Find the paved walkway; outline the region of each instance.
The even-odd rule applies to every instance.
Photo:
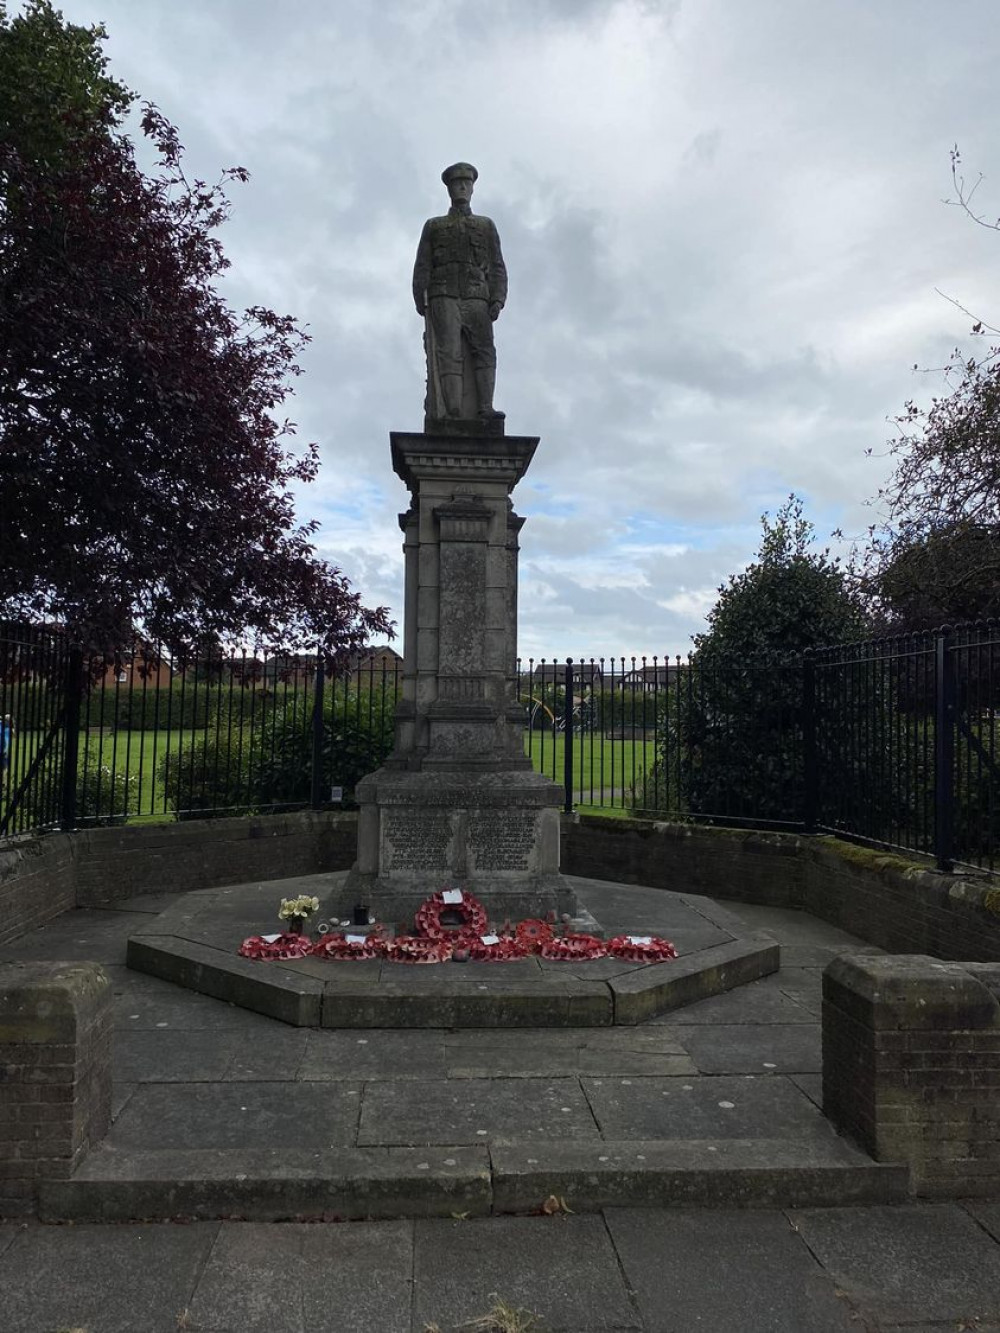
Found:
[[[45,1331],[250,1330],[448,1330],[486,1313],[496,1296],[539,1317],[538,1330],[723,1330],[1000,1329],[1000,1203],[798,1210],[608,1209],[602,1213],[319,1224],[218,1223],[0,1227],[0,1329]],[[169,894],[124,903],[122,910],[75,912],[3,949],[3,958],[93,958],[107,965],[116,991],[115,1113],[110,1143],[245,1145],[503,1143],[506,1136],[641,1139],[668,1114],[676,1131],[700,1138],[829,1133],[819,1114],[819,1009],[821,969],[835,953],[859,942],[800,913],[729,905],[754,928],[771,930],[782,944],[784,967],[774,976],[634,1029],[500,1032],[345,1032],[295,1029],[127,970],[124,943],[145,913],[163,910]]]

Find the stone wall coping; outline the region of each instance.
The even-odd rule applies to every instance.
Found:
[[[824,1001],[829,1001],[874,1030],[971,1030],[1000,1025],[1000,1003],[983,975],[976,976],[977,965],[945,961],[922,955],[880,955],[860,953],[840,955],[827,966],[823,979]],[[986,975],[996,980],[1000,973],[1000,966],[985,964]]]
[[[843,869],[853,871],[859,879],[874,876],[890,884],[909,883],[945,896],[955,905],[980,911],[1000,925],[1000,880],[971,870],[943,874],[927,861],[829,835],[635,818],[612,818],[575,812],[562,818],[587,828],[599,829],[610,836],[650,838],[665,837],[675,841],[709,839],[724,843],[738,843],[742,852],[821,860],[832,856]]]
[[[107,973],[100,964],[87,962],[51,962],[30,961],[0,964],[0,1044],[17,1043],[32,1045],[71,1043],[100,1017],[108,1001],[111,983]]]

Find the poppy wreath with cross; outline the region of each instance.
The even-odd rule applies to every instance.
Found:
[[[482,903],[470,893],[462,891],[461,902],[445,902],[443,892],[434,893],[422,903],[415,914],[415,925],[418,933],[432,940],[442,940],[481,935],[487,931],[488,915]],[[459,926],[453,927],[444,925],[441,918],[446,912],[456,914],[460,919]]]

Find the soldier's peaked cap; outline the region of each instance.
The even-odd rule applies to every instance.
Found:
[[[469,163],[460,162],[450,166],[443,171],[441,177],[444,184],[448,185],[453,178],[460,177],[469,177],[475,182],[478,177],[477,169]]]

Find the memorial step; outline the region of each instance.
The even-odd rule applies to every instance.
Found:
[[[495,1213],[530,1213],[564,1206],[577,1214],[612,1207],[726,1206],[805,1207],[899,1202],[910,1195],[906,1167],[873,1162],[850,1144],[831,1135],[828,1142],[780,1139],[616,1141],[589,1142],[539,1141],[486,1146],[341,1148],[320,1152],[290,1149],[242,1150],[125,1150],[105,1145],[90,1155],[70,1180],[46,1182],[40,1193],[40,1216],[47,1221],[113,1221],[223,1218],[255,1221],[468,1216]]]

